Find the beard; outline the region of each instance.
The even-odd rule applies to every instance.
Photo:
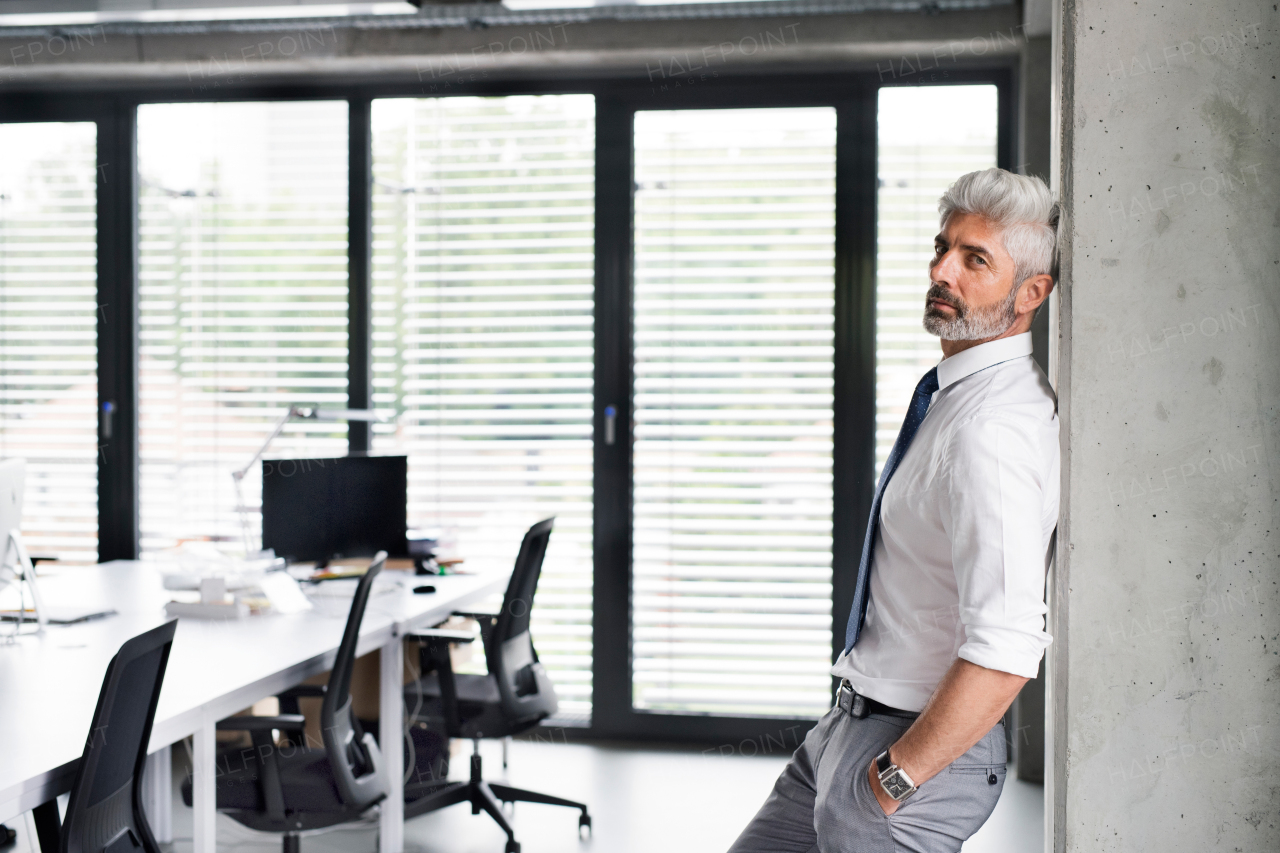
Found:
[[[1016,320],[1015,306],[1018,289],[1015,285],[1002,301],[992,305],[975,307],[969,305],[949,291],[935,283],[931,283],[926,299],[926,307],[922,324],[926,331],[945,340],[981,340],[998,336],[1007,331]],[[945,303],[955,309],[955,317],[948,317],[936,308],[928,306],[928,300],[935,300]]]

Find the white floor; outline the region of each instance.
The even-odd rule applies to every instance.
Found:
[[[502,773],[500,743],[484,743],[485,778],[587,802],[593,815],[594,833],[583,841],[578,839],[576,810],[529,804],[516,805],[513,820],[523,853],[714,853],[726,850],[766,796],[787,758],[707,755],[696,749],[520,742],[512,743],[508,772]],[[1043,849],[1043,787],[1010,779],[992,818],[964,847],[965,853],[1026,853]],[[406,824],[406,853],[502,853],[506,837],[486,815],[473,816],[465,804],[411,820]],[[328,830],[303,839],[303,853],[373,853],[376,849],[376,829],[371,825]],[[220,815],[218,821],[219,853],[274,853],[280,849],[279,837],[255,833]],[[165,846],[167,853],[190,853],[191,812],[175,797],[174,844]],[[15,822],[20,835],[14,853],[30,853],[31,823]],[[459,744],[453,776],[466,777],[468,744]],[[175,781],[185,771],[175,762]]]

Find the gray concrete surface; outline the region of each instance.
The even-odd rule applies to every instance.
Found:
[[[1053,739],[1049,779],[1055,851],[1272,851],[1280,849],[1280,570],[1280,484],[1276,480],[1280,370],[1280,195],[1280,13],[1274,3],[1249,0],[1171,3],[1064,0],[1058,43],[1061,65],[1060,185],[1074,225],[1064,250],[1057,369],[1062,422],[1064,515],[1054,579],[1049,673]]]
[[[467,83],[482,83],[500,76],[594,76],[603,71],[666,87],[701,85],[732,73],[845,68],[879,69],[885,83],[941,83],[950,72],[977,64],[1015,64],[1027,39],[1015,4],[937,13],[882,12],[724,17],[684,20],[537,22],[479,27],[439,26],[371,19],[331,19],[171,25],[110,24],[76,27],[0,28],[0,94],[61,87],[117,88],[127,85],[188,85],[193,96],[228,96],[240,89],[271,83],[388,80],[420,86],[424,94],[448,93]]]

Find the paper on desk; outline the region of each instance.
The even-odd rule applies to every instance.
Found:
[[[305,611],[312,609],[312,603],[303,592],[295,579],[284,571],[268,572],[259,580],[258,585],[270,603],[272,611],[285,614]]]

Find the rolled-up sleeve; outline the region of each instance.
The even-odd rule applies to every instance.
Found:
[[[1035,429],[1012,418],[995,415],[976,418],[956,430],[948,449],[949,486],[943,521],[952,544],[952,557],[959,597],[959,615],[965,637],[957,655],[973,664],[1034,679],[1040,660],[1051,639],[1045,631],[1046,513],[1046,488],[1055,490],[1049,498],[1056,512],[1056,484],[1047,482],[1054,469],[1045,462],[1045,451],[1056,453],[1056,448],[1043,448]]]

